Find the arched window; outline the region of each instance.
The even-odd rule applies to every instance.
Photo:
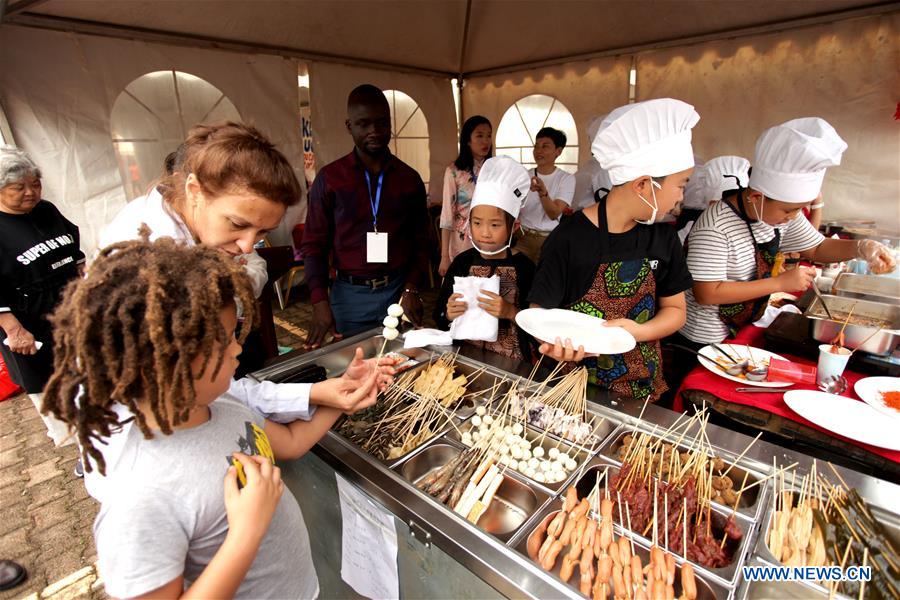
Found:
[[[386,90],[384,93],[390,105],[392,121],[392,130],[391,151],[418,172],[424,182],[427,190],[430,177],[430,158],[428,124],[424,114],[416,102],[409,95],[397,90]]]
[[[227,119],[240,122],[241,117],[233,104],[214,86],[200,78],[184,72],[168,70],[148,73],[132,81],[118,97],[113,107],[111,118],[111,132],[126,195],[129,200],[147,193],[151,186],[164,174],[164,159],[184,140],[189,129],[196,124]]]
[[[569,110],[560,102],[551,96],[536,94],[521,99],[512,105],[502,117],[495,138],[496,155],[509,155],[527,167],[535,166],[532,152],[536,135],[542,127],[552,127],[561,131],[567,136],[567,145],[556,162],[556,166],[573,174],[578,168],[578,141],[576,124]]]

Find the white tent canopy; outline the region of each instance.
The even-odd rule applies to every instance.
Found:
[[[572,114],[582,139],[590,119],[630,100],[673,95],[696,105],[702,118],[695,132],[696,152],[704,157],[735,153],[750,156],[756,136],[766,127],[793,117],[817,115],[829,119],[850,145],[843,163],[826,177],[826,218],[871,217],[890,230],[900,228],[900,136],[893,116],[900,94],[900,2],[859,0],[609,0],[547,2],[527,0],[407,0],[181,1],[20,0],[6,4],[0,34],[0,102],[17,143],[30,152],[44,170],[46,192],[83,230],[87,246],[126,198],[111,137],[110,119],[117,97],[139,76],[156,71],[179,71],[204,79],[226,96],[244,120],[255,123],[281,147],[303,177],[296,73],[308,70],[318,165],[325,164],[351,149],[343,124],[346,93],[363,81],[403,92],[416,100],[428,122],[432,197],[439,198],[442,169],[456,154],[456,117],[450,78],[462,78],[461,114],[484,114],[497,126],[506,109],[525,96],[542,93],[558,99]],[[588,144],[578,143],[582,161],[588,157]],[[629,87],[630,69],[636,69],[636,84]],[[302,206],[291,219],[302,218]]]

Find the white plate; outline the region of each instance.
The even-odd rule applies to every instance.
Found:
[[[557,337],[564,341],[568,338],[572,340],[573,347],[577,349],[579,345],[583,346],[586,353],[607,355],[620,354],[632,350],[636,345],[636,339],[622,327],[603,327],[604,320],[599,318],[568,310],[556,309],[528,308],[519,312],[516,317],[516,323],[529,334],[542,341],[554,344]]]
[[[869,377],[857,381],[854,387],[856,394],[865,402],[877,410],[885,414],[895,417],[900,418],[900,411],[889,407],[884,403],[881,397],[881,392],[894,391],[900,391],[900,378],[896,377]]]
[[[897,434],[897,425],[895,421],[884,418],[883,414],[863,402],[845,397],[817,391],[803,390],[792,390],[784,393],[784,401],[794,411],[808,420],[823,428],[848,438],[885,449],[900,451],[900,438]]]
[[[723,358],[723,355],[711,346],[705,346],[699,350],[699,353],[714,361],[712,362],[698,358],[699,363],[712,372],[724,378],[746,385],[759,387],[782,388],[794,385],[790,382],[753,381],[728,374],[723,370],[718,368],[713,364],[716,358]],[[753,361],[758,362],[764,359],[770,359],[788,360],[779,355],[762,349],[750,347],[750,354],[746,345],[716,344],[730,355],[742,360],[752,356]]]

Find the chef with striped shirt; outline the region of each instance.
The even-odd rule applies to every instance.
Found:
[[[873,273],[890,272],[894,267],[892,255],[885,246],[872,240],[841,240],[824,238],[800,213],[819,196],[827,167],[838,166],[847,145],[827,122],[819,118],[798,118],[768,129],[758,139],[748,185],[724,194],[723,200],[712,205],[699,217],[688,238],[687,263],[694,281],[693,289],[686,294],[687,320],[675,340],[695,348],[722,341],[761,317],[773,292],[801,292],[812,284],[816,272],[807,266],[790,269],[773,276],[772,270],[777,254],[798,253],[802,259],[816,263],[833,263],[858,257],[866,259]]]

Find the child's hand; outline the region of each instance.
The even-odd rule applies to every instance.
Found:
[[[582,345],[578,346],[577,351],[572,345],[571,339],[566,338],[564,342],[561,338],[557,337],[554,344],[543,342],[539,348],[539,352],[548,356],[559,362],[579,362],[588,356],[596,356],[586,354]]]
[[[604,327],[620,327],[624,329],[634,337],[638,341],[644,341],[641,336],[643,329],[643,325],[636,322],[630,319],[624,318],[606,320],[603,324]]]
[[[478,300],[479,306],[489,314],[499,319],[506,319],[510,320],[514,319],[518,311],[516,307],[510,303],[505,301],[500,295],[490,291],[485,290],[481,290]]]
[[[361,380],[345,377],[332,378],[313,384],[310,393],[310,403],[334,407],[347,414],[366,408],[375,404],[378,391],[378,381],[381,376],[380,367],[378,371],[372,370],[370,375]]]
[[[357,347],[354,357],[350,364],[345,371],[344,378],[355,382],[355,385],[359,386],[363,385],[368,377],[372,375],[373,371],[377,368],[378,372],[378,378],[377,385],[379,390],[384,390],[393,383],[393,377],[396,373],[394,367],[400,359],[396,357],[380,357],[377,366],[374,358],[365,360],[363,352],[361,348]]]
[[[464,295],[455,292],[448,300],[447,307],[447,318],[451,321],[463,315],[469,307],[464,301],[460,300]]]
[[[242,489],[238,489],[237,470],[233,465],[229,468],[224,481],[224,500],[230,532],[234,534],[238,540],[245,540],[249,544],[258,544],[264,536],[284,490],[280,469],[267,458],[260,456],[250,456],[240,453],[234,453],[233,457],[241,463],[247,482]]]

